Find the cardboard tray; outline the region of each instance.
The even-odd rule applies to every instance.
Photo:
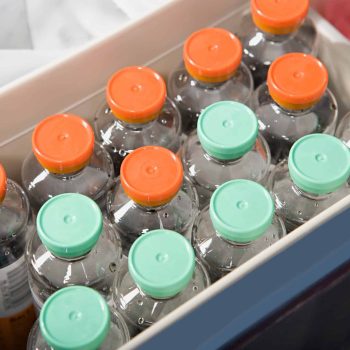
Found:
[[[243,12],[248,8],[248,0],[174,0],[154,13],[97,42],[92,43],[70,56],[22,78],[0,89],[0,158],[12,178],[19,180],[21,163],[31,147],[31,133],[37,122],[47,115],[64,112],[72,112],[92,120],[95,112],[104,98],[104,88],[110,75],[118,69],[127,65],[149,65],[165,76],[181,59],[182,43],[191,32],[207,26],[220,26],[236,32]],[[350,220],[350,196],[334,205],[246,263],[173,312],[125,345],[123,349],[141,348],[146,349],[216,349],[237,337],[345,262],[350,259],[350,236],[348,227]],[[320,56],[329,69],[331,81],[330,85],[339,102],[341,117],[350,107],[350,67],[348,59],[350,55],[350,45],[346,39],[316,13],[311,12],[320,33]]]

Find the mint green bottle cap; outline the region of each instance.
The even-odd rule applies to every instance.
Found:
[[[212,157],[222,160],[234,160],[241,157],[253,148],[258,134],[258,121],[253,111],[249,108],[241,103],[229,101],[221,101],[213,104],[203,110],[199,118],[197,128],[198,137],[204,150]]]
[[[274,216],[274,203],[268,191],[259,184],[252,181],[239,179],[230,181],[225,183],[216,189],[211,198],[209,211],[213,226],[219,235],[228,240],[239,243],[248,243],[260,237],[268,228],[271,224]]]
[[[295,184],[303,191],[313,194],[320,195],[333,192],[346,182],[350,175],[350,151],[341,141],[333,136],[322,134],[312,134],[303,137],[293,144],[290,153],[288,163],[290,176]]]
[[[109,331],[110,325],[110,312],[108,306],[102,296],[97,292],[91,288],[80,286],[74,286],[61,289],[49,297],[42,308],[39,319],[40,330],[47,343],[56,350],[94,350],[98,349],[105,339]]]
[[[192,278],[195,266],[195,257],[193,249],[190,243],[181,235],[173,231],[160,229],[143,234],[133,244],[129,253],[128,264],[130,275],[134,281],[145,294],[155,298],[169,298],[181,292],[188,284]]]
[[[37,217],[37,231],[41,240],[48,250],[58,257],[67,258],[73,258],[82,256],[90,251],[96,243],[102,231],[103,223],[102,215],[99,207],[93,200],[83,195],[75,193],[68,193],[53,197],[42,206]]]

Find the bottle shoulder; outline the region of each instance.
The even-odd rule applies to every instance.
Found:
[[[270,165],[271,160],[269,146],[263,137],[259,135],[253,148],[239,159],[230,161],[222,161],[212,158],[202,147],[196,133],[192,133],[187,140],[184,145],[182,158],[185,172],[192,180],[195,184],[209,190],[213,191],[224,182],[234,179],[243,178],[258,182],[264,182],[266,178]]]
[[[115,117],[105,102],[101,105],[96,113],[94,121],[95,133],[98,140],[110,153],[122,152],[129,153],[135,149],[147,145],[159,145],[177,152],[179,147],[179,141],[181,130],[181,116],[175,104],[167,97],[166,101],[158,117],[152,121],[144,124],[128,124],[123,122]]]
[[[125,192],[121,185],[119,177],[114,189],[109,192],[107,204],[107,212],[109,217],[118,229],[126,232],[139,233],[146,229],[146,231],[162,227],[170,229],[176,228],[181,231],[186,228],[192,217],[196,213],[198,206],[198,198],[196,190],[189,179],[184,178],[183,184],[180,190],[170,202],[163,206],[155,208],[146,208],[139,205],[132,200]]]
[[[210,274],[213,282],[214,281],[231,271],[274,243],[286,235],[286,230],[283,222],[279,217],[275,216],[269,228],[256,240],[244,245],[231,242],[221,237],[216,231],[212,224],[209,213],[209,207],[206,207],[197,218],[194,226],[192,235],[193,245],[197,254],[204,262]]]
[[[292,52],[300,52],[316,56],[318,51],[319,41],[317,30],[312,18],[307,17],[299,28],[293,33],[286,35],[272,35],[264,32],[255,26],[249,13],[242,20],[241,30],[239,34],[244,48],[244,60],[254,59],[266,65],[270,64],[277,58],[284,54]]]
[[[340,139],[349,147],[350,147],[350,112],[349,112],[342,118],[341,118],[338,126],[336,130],[336,136]]]
[[[168,86],[168,91],[170,98],[172,98],[179,107],[181,112],[184,109],[189,112],[198,112],[210,105],[216,102],[224,100],[232,100],[244,103],[248,103],[249,100],[253,91],[253,80],[250,72],[247,66],[242,62],[233,77],[222,83],[208,84],[201,82],[191,77],[184,66],[183,62],[169,75]]]
[[[139,331],[148,327],[169,313],[188,300],[194,297],[210,285],[209,277],[204,267],[200,261],[196,260],[196,264],[192,280],[183,291],[171,298],[167,299],[155,299],[147,295],[135,284],[130,275],[127,268],[127,262],[124,263],[115,281],[113,289],[113,298],[117,309],[131,325]]]
[[[254,93],[252,98],[251,105],[252,109],[254,110],[259,121],[259,129],[264,134],[274,134],[278,137],[294,142],[299,138],[305,135],[316,132],[334,134],[338,115],[338,104],[332,92],[328,89],[317,103],[308,110],[298,111],[294,111],[286,110],[277,104],[270,95],[268,89],[267,84],[263,83]]]
[[[323,195],[314,195],[306,193],[299,189],[293,182],[290,176],[286,161],[277,166],[272,172],[269,181],[269,187],[275,203],[276,211],[286,222],[287,226],[294,228],[306,222],[313,217],[317,215],[346,196],[350,194],[350,186],[346,183],[335,191],[331,193]],[[287,231],[291,231],[289,227]]]
[[[13,180],[9,179],[7,181],[7,188],[5,197],[0,206],[0,233],[1,241],[5,241],[7,239],[11,241],[17,237],[21,240],[20,236],[29,234],[33,230],[32,211],[27,197],[21,186]]]
[[[35,281],[42,280],[40,281],[49,288],[52,292],[60,288],[70,285],[86,285],[92,287],[97,284],[104,284],[100,282],[106,278],[110,279],[113,278],[115,271],[119,268],[122,255],[120,239],[118,234],[107,219],[104,219],[103,226],[103,230],[95,246],[83,257],[71,260],[59,258],[50,252],[42,242],[36,232],[29,241],[26,248],[26,258],[30,273]],[[110,293],[105,289],[105,294]]]
[[[114,169],[112,160],[110,156],[107,152],[99,143],[95,143],[94,152],[87,165],[82,169],[76,173],[67,175],[61,175],[53,174],[42,167],[35,157],[33,153],[30,153],[25,160],[22,167],[22,181],[24,188],[28,195],[29,199],[35,210],[39,210],[44,203],[53,196],[64,193],[80,193],[89,197],[98,202],[103,203],[103,199],[106,195],[107,191],[114,185]]]

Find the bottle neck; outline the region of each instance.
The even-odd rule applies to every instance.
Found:
[[[48,250],[49,251],[51,255],[60,260],[70,263],[79,261],[83,260],[90,254],[91,250],[86,253],[83,255],[82,256],[69,258],[65,257],[61,257]]]
[[[303,190],[294,183],[292,179],[292,189],[296,195],[313,200],[323,200],[328,198],[330,194],[331,193],[324,194],[318,195],[320,194],[314,194]]]
[[[141,131],[152,126],[155,122],[157,118],[145,123],[128,123],[119,119],[117,119],[119,124],[125,129],[131,130],[134,131]]]
[[[140,293],[143,297],[147,296],[147,297],[152,299],[161,303],[165,301],[170,300],[179,295],[183,292],[181,291],[179,292],[174,295],[167,297],[154,297],[144,292],[140,286],[135,283],[138,288]]]
[[[216,235],[219,239],[236,248],[241,249],[239,248],[244,248],[251,245],[252,242],[241,243],[230,240],[224,237],[216,230],[215,231]]]
[[[205,158],[209,161],[211,161],[220,165],[224,165],[225,166],[237,164],[240,162],[243,157],[244,156],[234,159],[224,160],[216,158],[211,155],[202,147],[204,155]]]
[[[152,213],[153,212],[157,212],[161,210],[166,208],[169,204],[169,202],[159,206],[149,207],[139,204],[139,203],[134,202],[136,206],[137,207],[146,212]]]
[[[125,129],[135,131],[142,131],[142,130],[151,126],[154,124],[157,118],[154,119],[145,123],[129,123],[118,118],[118,116],[113,113],[110,108],[107,108],[106,114],[109,114],[113,116],[116,120],[116,126],[117,128],[122,130]]]
[[[292,117],[300,117],[308,114],[311,113],[311,112],[314,107],[314,106],[309,107],[309,108],[297,110],[294,110],[288,109],[284,107],[274,100],[273,101],[279,109],[281,109],[284,113],[285,114]]]
[[[66,180],[71,179],[78,176],[84,171],[85,167],[84,165],[84,167],[75,172],[69,173],[61,174],[50,172],[47,170],[52,176],[58,178],[62,180]]]
[[[221,86],[227,82],[227,80],[226,80],[222,82],[218,82],[214,83],[206,82],[196,79],[192,77],[192,79],[196,81],[197,86],[203,89],[212,90],[219,88]]]
[[[257,27],[256,28],[257,32],[261,33],[265,40],[270,42],[277,43],[281,43],[286,41],[292,38],[296,35],[297,31],[298,30],[294,30],[293,32],[286,34],[275,34],[269,33]]]

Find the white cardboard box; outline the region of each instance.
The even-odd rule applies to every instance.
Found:
[[[31,147],[31,133],[35,124],[47,115],[60,112],[72,112],[92,120],[98,105],[103,101],[105,84],[112,73],[125,65],[149,65],[165,76],[181,59],[182,43],[191,32],[207,26],[220,26],[233,31],[237,30],[242,13],[248,6],[248,0],[175,0],[149,16],[129,25],[122,30],[100,41],[90,44],[71,56],[50,65],[0,89],[0,159],[7,169],[9,176],[18,179],[21,162]],[[240,267],[193,299],[129,342],[123,349],[139,348],[150,349],[216,349],[230,340],[238,337],[246,330],[283,305],[350,258],[350,231],[347,226],[350,221],[350,196],[330,208]],[[329,69],[332,89],[338,98],[341,116],[350,106],[350,63],[350,46],[346,39],[327,22],[316,14],[312,13],[320,33],[321,45],[320,56]]]

